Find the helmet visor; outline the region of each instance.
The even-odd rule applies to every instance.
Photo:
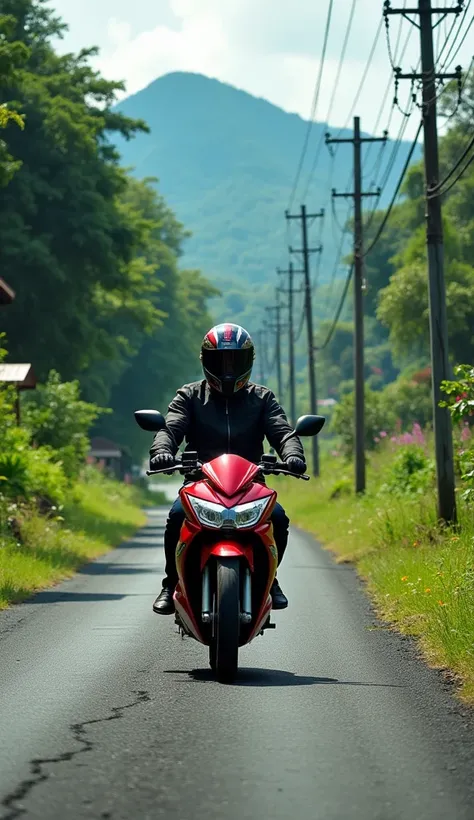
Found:
[[[204,349],[202,352],[202,363],[204,368],[216,378],[220,381],[233,379],[237,380],[246,374],[251,370],[253,362],[253,348],[245,348],[247,349],[229,350],[218,350]]]

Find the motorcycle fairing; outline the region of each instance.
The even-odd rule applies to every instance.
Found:
[[[236,495],[253,480],[259,471],[259,467],[243,458],[236,455],[223,454],[223,455],[211,461],[203,466],[203,473],[211,482],[215,488],[228,497],[231,497]]]

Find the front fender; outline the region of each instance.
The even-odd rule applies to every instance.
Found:
[[[211,557],[231,558],[229,557],[241,557],[246,560],[251,571],[254,572],[254,566],[253,547],[234,541],[227,540],[221,542],[203,547],[201,553],[201,572]]]

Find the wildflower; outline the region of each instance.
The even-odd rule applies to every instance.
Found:
[[[378,437],[374,437],[374,441],[375,443],[379,443],[380,442],[380,438]]]
[[[402,582],[404,582],[408,580],[408,576],[402,576],[401,578]]]
[[[380,438],[386,438],[387,436],[387,432],[385,431],[381,431],[380,434]]]
[[[455,542],[458,541],[459,541],[459,536],[452,536],[451,541]]]
[[[443,606],[442,607],[446,605],[445,602],[444,602],[440,600],[438,602],[439,606]]]
[[[431,592],[431,588],[426,588],[425,591],[425,593],[430,594]]]
[[[413,543],[413,547],[418,547],[420,545],[420,541],[419,540],[415,540]]]

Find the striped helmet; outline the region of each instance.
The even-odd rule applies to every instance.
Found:
[[[210,387],[226,396],[231,396],[240,390],[248,383],[251,373],[255,353],[253,342],[248,332],[241,326],[229,323],[215,325],[206,335],[203,340],[201,350],[201,359],[205,377]]]

